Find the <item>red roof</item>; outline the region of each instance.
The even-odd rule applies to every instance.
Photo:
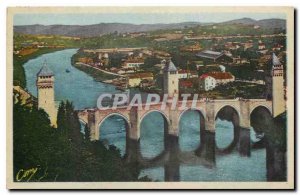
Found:
[[[178,70],[179,75],[180,74],[187,73],[189,72],[186,70]]]
[[[193,85],[193,83],[192,82],[187,80],[188,81],[181,81],[180,79],[180,86],[185,87],[192,87]]]
[[[204,79],[209,76],[207,74],[203,74],[198,78],[200,79]]]
[[[207,77],[208,76],[210,76],[216,79],[230,79],[234,78],[232,74],[228,72],[209,72],[211,73],[207,73],[200,76],[200,79],[203,79]]]

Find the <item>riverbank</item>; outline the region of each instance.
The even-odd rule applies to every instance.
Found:
[[[26,88],[26,80],[25,71],[23,65],[30,60],[35,58],[39,56],[44,54],[62,50],[66,48],[42,48],[40,49],[39,49],[34,52],[27,55],[23,55],[23,56],[15,54],[13,56],[13,85],[16,86],[21,86],[22,88]]]
[[[92,77],[97,81],[101,82],[105,82],[106,80],[110,80],[115,79],[121,77],[116,75],[106,73],[102,71],[97,68],[84,64],[80,63],[72,63],[72,67],[73,66],[78,69],[84,72]]]

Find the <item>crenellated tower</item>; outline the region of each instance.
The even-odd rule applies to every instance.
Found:
[[[37,79],[36,83],[38,94],[38,108],[41,109],[45,110],[49,116],[50,121],[53,126],[55,127],[57,126],[56,122],[57,118],[57,111],[55,107],[54,84],[54,76],[53,72],[49,69],[46,63],[44,61],[44,64],[40,70],[37,74]]]
[[[273,108],[272,113],[273,111],[273,117],[275,117],[284,112],[285,112],[285,108],[284,89],[284,71],[282,63],[279,60],[277,56],[273,53],[271,59],[269,63],[270,67],[267,73],[266,78],[266,87],[267,85],[266,94],[266,99],[268,100],[272,100],[273,104]]]

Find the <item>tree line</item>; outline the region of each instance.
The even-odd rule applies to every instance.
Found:
[[[107,148],[101,141],[90,141],[89,136],[89,129],[87,125],[85,126],[84,133],[80,132],[81,126],[77,115],[71,102],[61,102],[58,109],[57,122],[57,128],[52,127],[48,116],[45,111],[34,106],[30,106],[22,104],[18,97],[14,97],[13,116],[13,172],[15,181],[24,182],[48,182],[79,181],[150,181],[148,177],[139,178],[139,174],[140,170],[138,164],[130,164],[125,162],[119,151],[115,146],[111,145]]]

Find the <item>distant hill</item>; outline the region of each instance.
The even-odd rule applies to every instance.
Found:
[[[181,29],[193,27],[201,25],[210,25],[214,23],[187,22],[182,23],[160,24],[140,24],[140,25],[125,23],[103,23],[91,25],[38,25],[40,24],[32,25],[14,26],[14,33],[32,34],[55,35],[75,36],[84,37],[100,36],[100,35],[117,32],[119,33],[145,32],[158,30],[173,29]],[[262,28],[286,28],[286,21],[282,19],[272,19],[258,20],[254,20],[250,18],[243,18],[241,19],[233,20],[215,24],[231,25],[230,24],[258,25]]]
[[[270,19],[256,20],[249,18],[240,18],[242,19],[238,19],[224,22],[218,24],[235,24],[252,25],[257,25],[261,27],[262,28],[280,28],[285,29],[286,27],[286,20],[282,19]]]
[[[201,23],[195,22],[185,22],[183,23],[159,24],[140,24],[140,25],[124,23],[103,23],[91,25],[38,25],[34,25],[14,26],[14,32],[18,33],[31,34],[59,35],[72,36],[82,36],[86,37],[97,36],[105,34],[117,32],[120,33],[144,32],[157,30],[162,29],[162,30],[167,29],[182,29],[196,26],[201,25]]]

